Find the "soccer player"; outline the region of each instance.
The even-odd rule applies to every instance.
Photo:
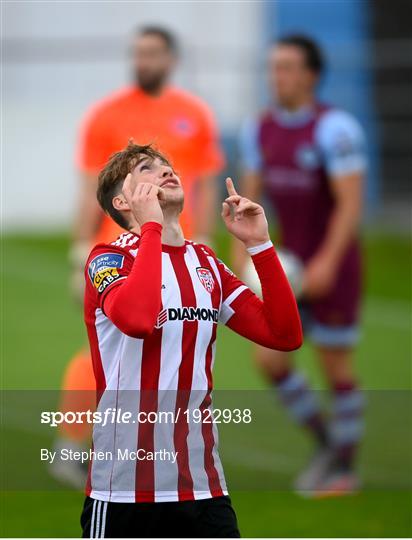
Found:
[[[354,471],[354,456],[361,436],[363,399],[357,384],[353,363],[353,355],[359,332],[358,314],[361,292],[361,256],[358,238],[358,227],[361,216],[363,182],[366,164],[363,132],[357,121],[347,112],[319,102],[316,98],[316,90],[324,65],[322,54],[316,43],[306,36],[292,35],[279,40],[269,49],[268,72],[273,103],[255,118],[246,122],[241,134],[241,150],[243,165],[242,191],[247,198],[257,201],[264,194],[277,217],[283,246],[299,257],[304,262],[303,293],[300,308],[305,335],[314,345],[322,370],[333,393],[332,409],[328,426],[315,396],[302,374],[294,367],[292,354],[261,348],[256,349],[257,364],[277,389],[286,408],[295,420],[309,429],[317,444],[317,450],[308,467],[296,480],[296,489],[306,495],[345,494],[357,489],[358,480]],[[240,247],[235,245],[235,268],[240,275],[244,257]]]
[[[185,187],[187,201],[180,220],[185,236],[209,242],[215,221],[216,195],[216,174],[221,171],[224,161],[213,116],[209,108],[202,100],[170,84],[170,79],[178,60],[178,48],[175,37],[165,29],[157,27],[147,27],[138,31],[132,42],[132,84],[112,94],[92,107],[83,121],[77,155],[77,164],[81,174],[81,186],[71,253],[71,260],[73,267],[72,286],[75,296],[82,300],[84,286],[83,271],[86,258],[92,246],[99,241],[112,241],[123,229],[102,211],[95,199],[98,173],[113,153],[123,148],[131,137],[145,143],[154,143],[172,159]],[[67,367],[63,382],[63,410],[87,410],[88,393],[93,387],[94,382],[89,352],[81,349],[73,358]],[[75,449],[81,448],[90,433],[86,425],[63,425],[55,448],[71,447]],[[85,472],[74,463],[56,461],[52,467],[52,473],[58,478],[78,487],[83,487]],[[86,390],[83,394],[77,390]]]
[[[85,318],[92,355],[100,412],[111,406],[117,410],[127,403],[130,411],[157,412],[165,401],[172,400],[171,410],[182,413],[173,424],[121,423],[93,426],[93,451],[102,453],[136,451],[143,454],[142,459],[92,459],[87,487],[87,495],[81,520],[84,537],[238,537],[239,533],[234,512],[231,505],[217,448],[217,435],[211,422],[187,422],[183,412],[195,407],[203,411],[211,411],[212,371],[215,355],[217,322],[221,322],[239,334],[266,347],[292,351],[301,345],[302,337],[299,315],[294,297],[268,234],[267,221],[262,207],[237,194],[231,180],[227,180],[228,196],[223,204],[222,217],[229,232],[241,241],[251,256],[261,281],[263,302],[250,290],[217,258],[209,247],[184,239],[179,220],[183,207],[184,195],[182,183],[168,160],[152,147],[129,144],[126,149],[115,154],[99,175],[98,200],[103,209],[122,227],[128,229],[115,242],[98,244],[91,252],[86,265]],[[166,452],[177,457],[166,462],[145,457]]]

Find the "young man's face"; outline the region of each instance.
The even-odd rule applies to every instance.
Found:
[[[315,88],[317,78],[315,74],[306,66],[304,53],[298,47],[291,45],[277,45],[270,49],[268,57],[268,75],[270,88],[273,98],[282,106],[290,106],[302,99],[302,97],[312,93]]]
[[[137,84],[145,91],[149,93],[156,93],[165,83],[169,77],[175,65],[175,56],[168,48],[166,43],[160,36],[153,34],[144,35],[136,37],[133,46],[133,59],[132,57],[134,77]]]
[[[132,171],[132,180],[135,185],[142,183],[151,183],[161,187],[164,193],[164,199],[160,201],[161,206],[163,207],[175,204],[183,204],[184,194],[180,179],[171,166],[157,157],[153,159],[147,156],[141,156],[137,164]]]

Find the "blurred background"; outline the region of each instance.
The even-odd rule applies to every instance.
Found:
[[[178,84],[204,98],[217,116],[225,146],[232,165],[234,158],[234,141],[241,121],[258,110],[266,101],[264,74],[265,46],[275,37],[291,31],[305,31],[317,39],[326,51],[328,70],[320,92],[323,98],[355,114],[367,132],[371,166],[368,199],[372,211],[392,210],[399,221],[409,213],[405,211],[411,191],[411,86],[410,1],[398,0],[394,10],[384,0],[280,1],[271,2],[74,2],[6,2],[3,6],[3,171],[3,225],[6,230],[50,227],[62,229],[70,224],[75,203],[76,183],[73,159],[77,130],[82,116],[91,104],[130,80],[128,49],[130,36],[137,25],[151,23],[162,24],[175,31],[181,43],[182,57],[175,79]],[[21,175],[20,158],[23,140],[31,142],[24,150],[24,169],[28,174]],[[26,197],[20,198],[22,187]]]
[[[73,158],[81,119],[92,104],[131,80],[128,51],[130,37],[137,26],[148,24],[163,25],[177,34],[181,49],[181,59],[174,82],[206,100],[217,118],[230,173],[235,176],[238,169],[237,139],[242,120],[263,108],[268,99],[265,77],[265,50],[272,39],[292,31],[304,32],[318,40],[326,53],[328,69],[320,90],[322,98],[356,115],[366,132],[370,165],[366,190],[367,209],[363,230],[366,265],[366,299],[363,312],[364,333],[357,359],[364,387],[374,394],[373,402],[396,403],[401,415],[397,433],[374,435],[373,446],[379,452],[372,471],[366,467],[366,489],[361,495],[343,500],[303,501],[285,489],[272,492],[237,490],[232,496],[244,536],[407,536],[411,534],[410,456],[405,452],[411,439],[410,397],[411,371],[411,276],[412,68],[411,0],[359,0],[268,0],[264,1],[128,2],[2,2],[2,269],[3,308],[2,387],[7,390],[58,389],[65,365],[85,338],[81,313],[69,296],[68,249],[79,181]],[[58,496],[46,490],[59,488],[51,481],[43,493],[10,490],[3,494],[4,536],[77,536],[82,495],[65,491]],[[224,329],[216,365],[216,386],[227,389],[259,389],[265,387],[251,361],[250,349]],[[280,485],[287,485],[300,459],[299,448],[307,443],[294,433],[296,462],[280,461],[274,471]],[[309,348],[304,348],[299,360],[319,389],[324,388]],[[227,234],[218,227],[215,244],[221,258],[228,260]],[[18,442],[22,426],[8,425],[5,433],[11,446]],[[264,462],[259,455],[247,465],[249,473]],[[388,445],[402,452],[388,455]],[[21,505],[29,509],[21,519]]]

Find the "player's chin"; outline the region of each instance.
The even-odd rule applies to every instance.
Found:
[[[184,198],[184,194],[183,190],[181,186],[175,185],[170,185],[163,188],[162,188],[164,192],[164,200],[160,202],[164,202],[165,204],[183,202]]]

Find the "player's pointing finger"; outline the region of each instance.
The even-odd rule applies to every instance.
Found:
[[[232,179],[229,177],[227,178],[226,179],[226,185],[229,196],[233,196],[238,195],[235,189]]]

